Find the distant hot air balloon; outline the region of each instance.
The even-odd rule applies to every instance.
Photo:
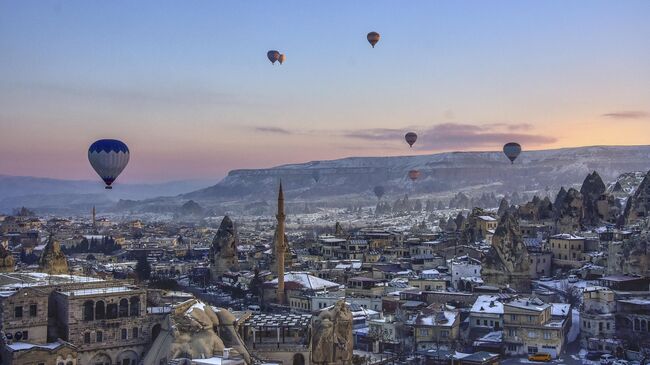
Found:
[[[410,170],[408,173],[408,177],[413,181],[417,180],[420,176],[420,171],[416,170]]]
[[[280,54],[278,58],[278,62],[281,64],[283,64],[284,63],[286,59],[286,55],[284,54]]]
[[[513,164],[515,159],[518,157],[521,152],[521,145],[515,142],[511,142],[504,145],[503,150],[504,153],[508,158],[511,162]]]
[[[380,34],[374,31],[367,34],[367,38],[368,42],[372,45],[373,49],[380,39]]]
[[[318,170],[314,170],[312,173],[312,177],[316,183],[318,183],[320,179],[320,174]]]
[[[280,57],[280,53],[276,50],[271,50],[267,52],[267,57],[272,63],[273,64],[277,61],[278,61]]]
[[[417,141],[417,134],[413,132],[409,132],[405,135],[405,139],[407,143],[408,143],[410,147]]]
[[[385,188],[382,186],[375,186],[373,190],[374,192],[374,193],[378,199],[381,199],[385,193]]]
[[[118,140],[108,139],[103,139],[95,142],[89,147],[88,154],[88,158],[90,163],[93,168],[106,184],[105,189],[111,189],[112,184],[124,169],[129,161],[130,153],[126,144]]]

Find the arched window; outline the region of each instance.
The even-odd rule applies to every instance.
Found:
[[[94,308],[94,302],[91,300],[89,300],[83,303],[83,320],[86,321],[93,321],[94,319],[94,312],[93,314]]]
[[[130,316],[139,316],[140,314],[140,298],[138,297],[131,297],[130,300]]]
[[[104,319],[106,318],[105,305],[104,301],[98,301],[95,306],[95,318],[98,320]]]
[[[303,365],[305,364],[305,360],[304,355],[300,354],[302,353],[298,353],[293,356],[293,360],[292,365]]]
[[[127,317],[129,313],[129,303],[127,299],[125,298],[124,298],[120,300],[119,305],[119,317]]]
[[[107,305],[107,311],[106,315],[107,319],[113,319],[117,318],[118,314],[118,307],[116,303],[112,303]]]

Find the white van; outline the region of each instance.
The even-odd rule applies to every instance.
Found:
[[[579,281],[578,277],[577,276],[572,274],[568,276],[568,282],[571,283],[575,283]]]
[[[249,305],[248,308],[248,310],[256,314],[257,314],[261,313],[261,309],[260,306],[256,305]]]

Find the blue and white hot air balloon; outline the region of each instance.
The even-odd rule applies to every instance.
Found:
[[[128,164],[130,155],[127,145],[118,140],[110,139],[102,139],[93,143],[88,150],[88,156],[90,163],[93,168],[106,184],[105,189],[112,189],[112,184]]]

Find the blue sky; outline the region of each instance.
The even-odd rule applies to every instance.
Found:
[[[132,149],[132,161],[123,176],[124,181],[170,180],[221,176],[233,168],[265,167],[283,163],[361,155],[394,155],[455,150],[494,150],[515,138],[527,149],[598,144],[650,144],[650,51],[650,1],[87,1],[0,1],[0,155],[0,173],[9,174],[80,178],[94,177],[84,154],[88,145],[100,137],[123,139]],[[277,49],[288,56],[285,65],[271,65],[265,57],[268,49]],[[422,137],[411,151],[400,136],[413,129]],[[365,39],[366,32],[379,31],[383,38],[373,50]]]

